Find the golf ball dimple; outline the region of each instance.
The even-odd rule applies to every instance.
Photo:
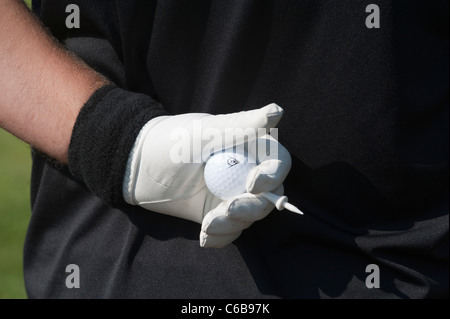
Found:
[[[252,156],[245,155],[241,152],[233,152],[233,150],[228,150],[211,156],[205,165],[204,176],[206,184],[211,193],[222,200],[226,200],[246,192],[246,182],[248,174],[253,168],[257,166],[256,160]]]

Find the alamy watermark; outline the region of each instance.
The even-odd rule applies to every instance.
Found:
[[[276,159],[278,158],[278,128],[273,128],[269,129],[270,139],[266,128],[260,128],[256,129],[250,128],[228,128],[222,129],[211,127],[203,129],[202,124],[200,120],[194,120],[192,129],[188,129],[183,127],[177,128],[168,133],[170,140],[174,143],[170,150],[170,158],[171,162],[176,164],[183,163],[194,163],[198,164],[203,163],[213,154],[226,150],[231,150],[246,155],[253,154],[247,157],[249,163],[256,162],[256,159],[262,157]]]
[[[65,283],[66,287],[70,289],[76,288],[80,288],[80,269],[78,265],[74,264],[70,264],[69,266],[68,264],[65,270],[66,273],[70,273],[66,278]]]
[[[369,274],[366,278],[366,279],[365,283],[367,288],[371,289],[376,288],[376,289],[380,288],[380,270],[377,264],[370,264],[366,266],[366,273],[370,273]]]
[[[80,9],[78,5],[74,4],[70,4],[66,6],[66,13],[70,13],[66,18],[65,24],[68,29],[74,29],[72,28],[80,29]],[[365,9],[366,13],[371,13],[367,17],[365,23],[367,28],[372,29],[380,29],[380,9],[378,5],[374,4],[370,4]]]
[[[65,12],[70,14],[66,17],[65,25],[66,24],[67,29],[72,29],[74,28],[79,29],[80,27],[80,10],[78,5],[74,4],[68,4],[66,8]]]
[[[374,29],[372,28],[379,29],[380,27],[380,9],[378,5],[374,4],[371,4],[366,7],[366,13],[371,13],[367,16],[366,21],[366,27],[370,29]]]

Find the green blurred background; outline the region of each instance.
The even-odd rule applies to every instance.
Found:
[[[26,298],[23,275],[23,248],[28,222],[31,214],[29,189],[30,185],[31,159],[30,147],[0,128],[0,299],[19,299]],[[30,6],[31,0],[27,0],[26,3]]]

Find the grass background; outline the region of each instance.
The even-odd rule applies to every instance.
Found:
[[[24,241],[31,210],[29,190],[30,182],[31,158],[30,147],[4,131],[0,129],[0,298],[26,298],[23,276],[22,258]]]
[[[31,213],[29,189],[30,185],[31,159],[30,147],[0,128],[0,299],[21,299],[26,298],[23,275],[23,246],[27,228]],[[27,0],[27,4],[30,5],[31,0]]]

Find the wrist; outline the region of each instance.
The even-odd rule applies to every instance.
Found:
[[[137,137],[129,154],[125,170],[123,184],[123,188],[122,190],[124,199],[128,204],[137,205],[133,190],[133,185],[135,184],[137,176],[139,169],[140,160],[142,153],[142,149],[145,139],[155,125],[166,116],[159,116],[152,119],[145,124],[139,132]]]
[[[113,85],[106,85],[96,91],[80,111],[74,126],[69,147],[69,168],[72,174],[86,185],[90,191],[112,206],[118,206],[123,204],[122,186],[129,155],[143,126],[153,118],[165,114],[163,107],[146,95],[128,92]]]

